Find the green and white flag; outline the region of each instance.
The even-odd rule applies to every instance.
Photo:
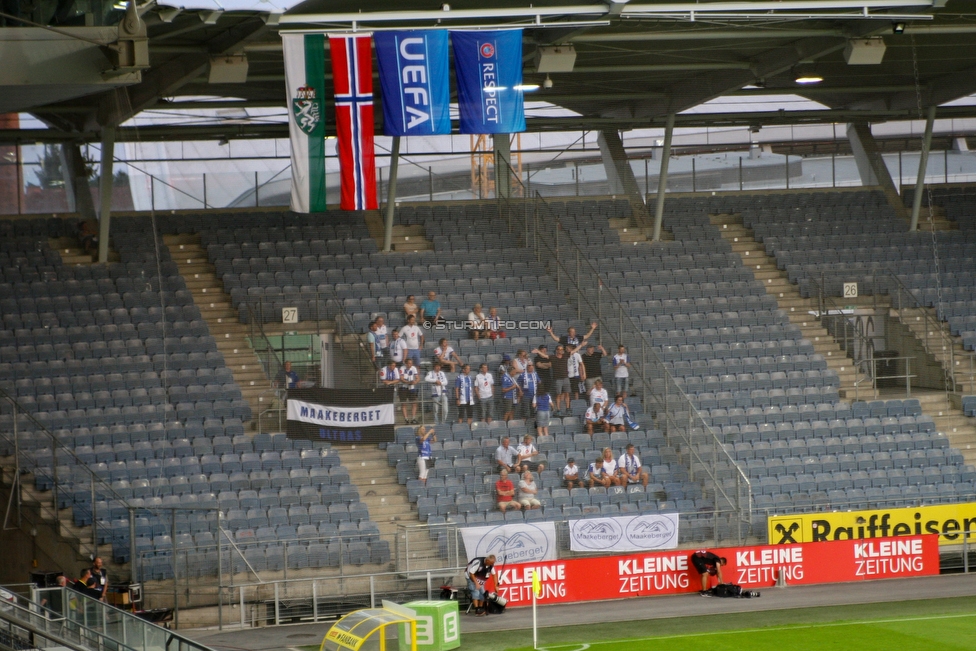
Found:
[[[325,136],[325,36],[321,34],[282,34],[285,71],[292,170],[291,209],[299,213],[320,212],[326,210]]]

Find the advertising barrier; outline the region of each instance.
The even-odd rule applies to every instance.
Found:
[[[606,518],[595,518],[569,521],[571,550],[575,552],[627,552],[672,549],[677,547],[679,519],[677,513],[670,513]]]
[[[856,539],[865,539],[926,534],[940,534],[939,544],[960,544],[963,536],[960,532],[976,530],[976,502],[943,505],[842,512],[825,512],[794,515],[772,516],[768,518],[768,541],[772,544],[785,544]]]
[[[723,571],[725,581],[750,589],[759,589],[772,586],[781,570],[788,584],[805,585],[935,575],[940,571],[937,535],[914,536],[867,540],[847,540],[805,544],[709,549],[729,560]],[[532,571],[540,572],[542,588],[538,603],[543,604],[591,601],[695,592],[701,589],[700,577],[690,564],[690,556],[695,550],[676,551],[597,557],[508,565],[497,568],[501,585],[497,592],[508,600],[508,607],[529,606],[532,600]]]
[[[496,556],[496,566],[501,566],[506,564],[544,561],[556,559],[557,553],[557,540],[554,522],[539,522],[535,524],[527,523],[480,527],[467,527],[460,530],[468,559],[492,555]]]

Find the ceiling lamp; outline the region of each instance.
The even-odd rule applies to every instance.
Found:
[[[809,64],[801,64],[796,66],[793,68],[795,84],[808,85],[821,83],[823,81],[823,77],[819,74],[817,72],[813,65]]]

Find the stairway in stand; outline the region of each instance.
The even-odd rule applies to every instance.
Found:
[[[239,322],[238,311],[232,306],[230,296],[224,292],[223,286],[200,243],[199,234],[164,235],[164,243],[169,247],[171,255],[193,296],[194,300],[217,343],[218,348],[252,410],[252,428],[256,428],[259,415],[272,404],[274,396],[273,388],[248,341],[250,332],[248,326]]]
[[[768,293],[776,298],[781,309],[787,312],[791,322],[801,328],[804,337],[812,342],[817,352],[825,356],[829,367],[837,371],[841,383],[840,396],[852,402],[857,394],[862,401],[878,398],[904,398],[903,390],[876,396],[871,391],[869,381],[863,381],[855,394],[854,382],[863,375],[858,373],[836,341],[820,324],[811,312],[817,309],[816,300],[801,297],[796,285],[791,284],[785,272],[778,269],[775,259],[766,255],[764,247],[754,239],[753,231],[744,227],[738,215],[712,215],[711,220],[721,231],[723,236],[743,260],[743,264],[752,268],[757,279],[762,281]],[[958,407],[947,400],[945,392],[913,389],[912,397],[920,399],[923,413],[932,417],[938,430],[948,435],[951,445],[961,451],[967,463],[976,463],[976,419],[966,417]],[[881,305],[888,308],[888,297],[868,297],[859,299],[844,299],[845,304]],[[899,314],[892,308],[890,313],[914,330],[924,330],[924,322],[919,317],[919,324]],[[945,364],[948,356],[940,357],[936,351],[935,357]],[[958,341],[953,344],[962,352],[961,345]]]
[[[261,410],[268,408],[274,390],[248,340],[250,328],[239,322],[238,311],[231,306],[230,299],[200,243],[199,235],[166,235],[164,240],[215,339],[245,398],[251,406],[255,425]],[[391,551],[399,542],[396,537],[402,525],[420,525],[417,512],[408,501],[405,487],[398,483],[395,469],[388,466],[385,452],[374,445],[337,446],[340,456],[370,513],[370,518],[378,524],[383,538],[391,541]],[[444,562],[438,558],[436,547],[425,534],[416,534],[412,536],[411,568],[442,567]],[[287,325],[288,331],[317,333],[317,324]],[[263,422],[263,431],[280,431],[277,414]],[[271,335],[281,335],[286,328],[280,324],[266,324],[265,333]],[[416,541],[426,541],[426,544],[412,544]]]
[[[433,242],[427,239],[424,227],[419,225],[394,225],[391,240],[392,250],[396,252],[412,252],[434,250]],[[379,251],[383,251],[385,236],[385,213],[381,211],[366,211],[364,219],[371,237],[375,240]]]
[[[421,525],[416,508],[409,502],[406,489],[398,483],[396,469],[388,464],[385,451],[374,445],[337,446],[343,463],[349,472],[351,482],[357,486],[361,501],[367,505],[371,520],[377,522],[383,538],[396,542],[402,556],[405,548],[409,548],[409,558],[406,564],[401,561],[401,569],[408,567],[411,571],[423,569],[436,569],[444,566],[444,559],[439,556],[437,547],[422,528],[416,528]],[[406,535],[411,539],[408,546],[402,544]],[[413,529],[408,533],[403,527]]]
[[[640,242],[651,242],[653,235],[653,227],[641,227],[634,216],[621,218],[609,218],[609,226],[618,233],[621,244],[634,244]],[[662,228],[661,233],[661,241],[672,241],[674,238],[673,233],[669,230]]]
[[[720,229],[723,238],[730,243],[733,251],[739,254],[744,266],[751,268],[757,280],[762,282],[768,294],[776,299],[780,308],[786,312],[792,324],[800,328],[803,337],[811,341],[816,352],[824,356],[829,367],[837,372],[840,382],[839,392],[842,397],[853,400],[855,393],[855,381],[861,376],[835,339],[826,330],[812,313],[817,310],[816,300],[809,298],[802,298],[797,287],[790,282],[785,271],[778,269],[775,259],[766,255],[763,245],[756,241],[752,230],[744,227],[740,215],[712,215],[709,220]]]

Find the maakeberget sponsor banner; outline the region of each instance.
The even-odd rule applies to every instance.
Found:
[[[570,534],[571,550],[575,552],[626,552],[676,548],[678,543],[679,514],[649,514],[634,516],[572,520],[568,521]]]
[[[768,540],[770,544],[784,544],[854,539],[864,539],[925,534],[940,534],[939,544],[960,544],[964,536],[961,532],[976,531],[976,502],[965,503],[902,508],[840,512],[824,512],[796,515],[772,516],[768,518]]]
[[[781,573],[788,585],[807,585],[937,575],[939,571],[939,549],[936,535],[927,535],[865,540],[844,540],[816,543],[708,549],[729,561],[723,569],[723,580],[750,589],[761,589],[773,586]],[[623,555],[614,555],[496,565],[500,581],[499,594],[507,599],[509,607],[532,605],[532,572],[539,572],[542,590],[538,603],[566,603],[697,592],[701,587],[701,582],[689,559],[694,550],[687,549]]]
[[[311,389],[296,389],[288,391],[286,408],[287,418],[287,437],[296,439],[325,440],[334,443],[373,443],[394,441],[394,427],[395,417],[392,388],[384,387],[368,390]]]
[[[518,523],[481,527],[467,527],[460,530],[468,559],[492,555],[496,556],[496,565],[554,560],[557,555],[557,544],[555,526],[554,522]]]

